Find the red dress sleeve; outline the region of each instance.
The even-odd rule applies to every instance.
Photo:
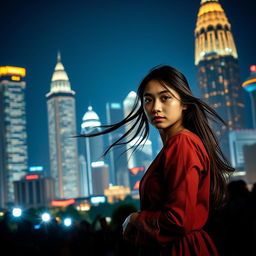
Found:
[[[194,218],[196,213],[198,189],[201,172],[203,171],[202,160],[202,156],[200,156],[197,146],[191,138],[187,136],[176,136],[175,140],[170,138],[163,154],[163,160],[164,162],[162,170],[164,198],[162,208],[156,211],[148,211],[144,210],[140,211],[135,223],[140,235],[141,234],[145,233],[161,244],[169,242],[181,235],[186,234],[193,230]]]

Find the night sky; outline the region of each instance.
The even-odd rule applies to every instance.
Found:
[[[49,169],[49,158],[46,95],[49,91],[51,78],[57,59],[57,50],[61,51],[62,61],[70,80],[72,89],[76,92],[77,120],[77,128],[79,134],[82,117],[90,103],[104,124],[105,122],[105,103],[111,101],[121,102],[131,90],[135,90],[142,79],[152,67],[161,64],[166,64],[174,66],[183,72],[190,83],[192,91],[198,96],[196,85],[196,69],[194,65],[194,32],[200,1],[182,0],[135,0],[127,1],[123,0],[69,1],[14,0],[1,3],[0,19],[1,29],[1,35],[0,66],[10,65],[27,68],[27,82],[26,97],[29,165],[41,165]],[[249,66],[256,63],[256,54],[255,11],[255,0],[236,1],[232,0],[219,0],[229,20],[237,48],[241,72],[241,80],[244,81],[249,75]],[[245,93],[245,102],[249,98]],[[248,123],[250,129],[250,119]]]

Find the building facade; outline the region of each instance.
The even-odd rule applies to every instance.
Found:
[[[15,204],[19,206],[27,209],[29,208],[46,207],[50,206],[51,201],[55,199],[54,181],[52,178],[46,177],[42,177],[41,178],[39,174],[29,174],[20,180],[14,182],[15,200]]]
[[[109,186],[109,166],[102,161],[103,162],[96,162],[92,163],[92,176],[93,194],[95,196],[100,195],[104,195],[104,190],[108,188]]]
[[[104,151],[104,145],[103,136],[96,136],[94,137],[86,137],[81,139],[83,153],[85,156],[87,174],[87,178],[89,195],[90,196],[94,194],[93,183],[93,166],[97,166],[97,164],[101,164],[103,162],[104,164],[104,160],[102,156],[102,155]],[[88,111],[84,114],[81,126],[81,134],[85,134],[87,135],[99,132],[102,131],[100,127],[101,123],[99,119],[99,116],[93,111],[92,106],[88,106]]]
[[[256,181],[256,168],[255,170],[256,164],[256,157],[255,159],[256,153],[256,143],[249,145],[245,145],[243,149],[244,155],[244,160],[245,164],[244,167],[246,175],[246,180],[248,183],[249,184],[253,185]]]
[[[126,151],[125,153],[126,148],[121,146],[116,146],[109,152],[110,174],[110,182],[112,185],[123,186],[128,186],[129,182],[127,170],[128,168]],[[119,122],[124,119],[123,106],[119,103],[107,103],[106,108],[107,124],[114,124]],[[108,145],[112,144],[116,141],[123,135],[125,130],[123,126],[119,128],[119,129],[108,134]]]
[[[241,130],[235,130],[231,132],[230,131],[229,137],[231,161],[232,166],[238,170],[240,170],[244,171],[245,162],[244,157],[244,147],[249,145],[256,144],[256,130],[252,129],[243,129]]]
[[[239,72],[238,57],[236,48],[231,30],[231,26],[221,5],[218,0],[201,0],[201,5],[198,13],[195,34],[195,64],[197,67],[197,77],[200,95],[211,107],[213,107],[226,123],[228,125],[223,125],[219,126],[212,124],[213,129],[220,140],[220,144],[225,155],[230,159],[230,152],[228,138],[228,133],[235,129],[240,129],[245,127],[244,112],[244,107]]]
[[[250,68],[250,75],[242,85],[245,90],[249,93],[251,102],[251,109],[252,117],[253,129],[256,129],[256,65],[252,65]]]
[[[14,202],[14,187],[13,182],[21,179],[25,174],[28,169],[28,158],[27,139],[26,116],[26,106],[25,95],[26,83],[24,80],[26,73],[26,69],[18,67],[4,66],[6,67],[0,67],[0,207],[4,207]]]
[[[57,63],[51,80],[51,90],[46,96],[47,100],[48,122],[49,145],[50,157],[50,167],[51,177],[53,177],[55,181],[55,186],[56,196],[61,199],[68,198],[78,197],[80,193],[79,184],[78,153],[77,144],[77,140],[71,137],[77,135],[76,122],[75,92],[71,88],[69,79],[61,61],[60,53],[58,55]]]

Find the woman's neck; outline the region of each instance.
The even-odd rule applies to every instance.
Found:
[[[166,132],[162,129],[159,129],[159,133],[162,141],[163,143],[164,146],[165,144],[169,139],[170,138],[174,135],[182,131],[190,131],[182,126],[177,129],[170,131]]]

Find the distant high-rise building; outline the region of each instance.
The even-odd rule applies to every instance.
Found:
[[[92,177],[93,191],[93,195],[102,195],[104,194],[104,190],[108,188],[109,186],[109,169],[108,165],[103,162],[105,161],[97,161],[99,162],[94,162],[91,164],[92,172]]]
[[[19,67],[5,66],[0,68],[0,207],[6,207],[8,203],[14,203],[14,186],[13,182],[21,179],[25,175],[28,170],[28,159],[27,140],[26,121],[25,92],[26,84],[24,80],[26,73],[26,69]]]
[[[126,151],[125,153],[126,147],[116,146],[109,152],[110,172],[110,182],[112,185],[125,186],[129,186],[129,178],[127,170],[128,169],[127,158]],[[119,103],[107,103],[106,108],[107,124],[112,124],[117,123],[124,119],[124,115],[122,105]],[[124,133],[124,128],[123,126],[118,129],[108,134],[108,142],[110,146],[112,144],[121,137]]]
[[[246,182],[248,182],[250,184],[254,184],[256,181],[256,168],[255,170],[256,162],[256,157],[255,159],[256,153],[256,142],[255,144],[249,145],[245,145],[243,149],[244,153],[245,167],[244,165],[246,176]]]
[[[127,147],[128,151],[127,152],[128,170],[134,168],[140,167],[144,167],[145,171],[147,169],[152,160],[152,144],[150,140],[148,138],[147,140],[142,142],[135,152],[133,152],[134,147],[138,142],[141,138],[141,134],[138,134],[132,141],[127,144]],[[124,117],[126,117],[131,111],[133,107],[136,100],[137,95],[135,92],[131,91],[125,99],[123,103],[124,113]],[[135,124],[134,121],[131,122],[125,125],[125,130],[127,131]],[[132,133],[129,137],[133,136],[136,133]]]
[[[88,197],[89,195],[88,179],[86,163],[85,156],[81,154],[79,157],[79,161],[80,177],[80,185],[81,193],[81,197]]]
[[[98,162],[100,162],[104,161],[102,157],[103,151],[104,151],[104,147],[103,136],[97,136],[93,137],[88,137],[84,138],[84,150],[87,171],[87,175],[89,195],[93,195],[94,193],[93,188],[92,171],[93,173],[92,165],[97,165]],[[91,134],[96,133],[101,131],[101,127],[97,127],[101,125],[99,118],[99,117],[93,110],[91,106],[88,106],[88,111],[84,114],[83,119],[83,121],[81,125],[81,134]]]
[[[250,75],[242,85],[245,90],[249,93],[251,101],[251,110],[252,114],[253,128],[256,129],[256,65],[252,65],[250,68],[251,73],[250,74]]]
[[[51,175],[55,181],[55,190],[58,198],[69,198],[78,197],[80,193],[79,184],[78,155],[77,144],[77,140],[70,137],[77,135],[76,122],[75,92],[71,88],[69,79],[61,61],[60,53],[58,53],[57,63],[51,80],[51,91],[46,95],[47,99],[48,121],[49,144],[50,150],[50,165]]]
[[[256,130],[252,129],[244,129],[240,130],[235,130],[231,132],[230,131],[229,137],[231,162],[232,166],[238,170],[244,170],[244,164],[245,164],[243,151],[243,147],[246,145],[251,145],[256,143]]]
[[[24,176],[24,178],[18,181],[14,181],[15,200],[15,204],[23,208],[29,208],[46,207],[50,206],[50,202],[55,199],[54,183],[53,178],[45,177],[43,177],[38,174],[31,174]]]
[[[198,13],[195,34],[195,64],[197,67],[197,74],[199,90],[202,98],[209,103],[224,120],[227,124],[227,126],[217,127],[213,126],[213,129],[220,138],[221,146],[226,156],[229,158],[229,153],[228,132],[237,129],[245,128],[244,119],[244,108],[245,106],[243,102],[239,71],[238,58],[236,48],[231,30],[231,26],[227,18],[223,9],[218,0],[201,0],[201,5]]]

